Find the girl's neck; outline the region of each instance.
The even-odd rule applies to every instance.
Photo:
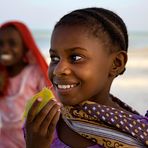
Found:
[[[119,104],[118,106],[117,102],[113,101],[113,96],[108,93],[108,95],[104,96],[104,95],[98,99],[94,100],[95,99],[89,100],[95,102],[99,104],[108,106],[116,108],[119,108]]]
[[[19,62],[12,66],[8,66],[7,69],[9,77],[14,77],[20,73],[27,65],[28,64],[22,61],[19,61]]]
[[[99,104],[109,106],[117,109],[122,110],[128,113],[132,113],[133,112],[129,111],[125,108],[124,107],[124,106],[119,103],[117,103],[119,102],[114,100],[116,100],[113,95],[109,94],[108,98],[107,96],[106,99],[101,99],[103,100],[100,99],[99,101],[95,101]]]

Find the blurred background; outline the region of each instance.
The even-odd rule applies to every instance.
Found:
[[[129,32],[129,48],[128,61],[124,75],[118,77],[114,82],[111,91],[114,95],[118,97],[123,101],[130,105],[142,114],[144,114],[148,108],[148,1],[146,0],[105,0],[45,0],[12,0],[14,1],[6,0],[0,0],[0,24],[10,20],[18,20],[24,22],[30,29],[36,41],[38,46],[39,46],[41,50],[48,63],[50,60],[48,52],[50,47],[50,41],[51,33],[55,23],[65,14],[75,9],[87,7],[101,7],[109,9],[115,12],[121,16],[126,24]]]

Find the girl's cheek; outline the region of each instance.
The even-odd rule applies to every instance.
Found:
[[[50,67],[48,69],[48,77],[51,81],[53,74],[53,69],[54,68]]]

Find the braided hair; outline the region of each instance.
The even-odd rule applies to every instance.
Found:
[[[128,35],[126,26],[122,19],[116,14],[113,12],[109,10],[102,8],[91,7],[93,8],[89,8],[79,9],[71,12],[62,17],[56,24],[54,29],[55,29],[60,26],[64,25],[65,26],[73,26],[77,25],[86,27],[89,32],[93,35],[101,40],[103,41],[101,42],[105,45],[109,52],[113,52],[123,50],[127,52],[128,50]],[[125,70],[124,68],[123,72],[119,73],[122,74]]]

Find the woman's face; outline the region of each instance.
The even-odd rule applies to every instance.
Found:
[[[56,28],[53,32],[51,40],[51,48],[50,50],[51,62],[49,66],[49,77],[52,82],[55,89],[56,93],[63,104],[69,105],[73,105],[78,104],[86,100],[93,100],[97,102],[101,99],[104,99],[108,94],[110,87],[111,82],[109,78],[110,66],[111,66],[112,56],[105,51],[104,47],[99,39],[91,35],[82,27],[77,26],[73,27],[60,26]]]
[[[22,59],[24,52],[23,42],[21,37],[18,31],[12,27],[6,27],[8,28],[1,29],[0,32],[0,63],[3,65],[7,66],[11,66],[18,63]]]

